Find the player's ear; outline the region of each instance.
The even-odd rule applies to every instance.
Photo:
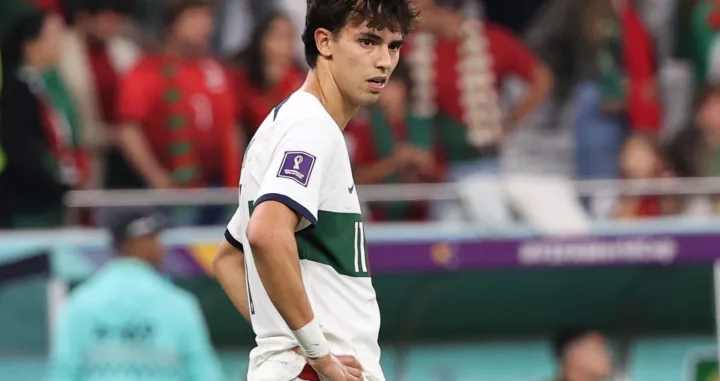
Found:
[[[331,43],[334,38],[333,34],[329,30],[322,28],[317,28],[314,35],[316,45],[320,55],[327,58],[332,56],[332,50]]]

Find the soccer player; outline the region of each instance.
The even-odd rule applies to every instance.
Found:
[[[397,63],[403,39],[411,30],[417,16],[411,0],[309,0],[306,18],[306,29],[302,38],[310,71],[302,87],[274,109],[262,123],[246,151],[240,183],[239,206],[218,249],[215,262],[215,274],[240,312],[251,322],[256,335],[257,347],[250,353],[248,381],[324,380],[339,381],[385,381],[380,364],[380,349],[377,342],[380,323],[380,314],[370,276],[362,220],[349,157],[342,131],[357,110],[376,101]]]

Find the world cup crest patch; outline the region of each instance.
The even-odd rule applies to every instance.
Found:
[[[300,151],[286,151],[279,171],[277,177],[285,178],[293,180],[303,186],[307,187],[316,159],[316,157],[308,153]]]

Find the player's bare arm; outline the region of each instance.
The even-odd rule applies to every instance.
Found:
[[[173,185],[171,177],[168,170],[162,166],[162,165],[152,152],[150,145],[143,133],[141,126],[134,124],[127,123],[118,127],[116,134],[116,139],[123,154],[130,163],[143,177],[151,187],[158,189],[169,188]]]
[[[244,252],[234,247],[227,239],[223,239],[219,244],[213,262],[213,267],[214,275],[217,279],[235,307],[248,322],[250,322],[250,313],[247,288]]]
[[[294,234],[300,220],[294,211],[283,204],[275,201],[266,201],[257,206],[251,217],[247,230],[247,236],[262,283],[275,307],[293,331],[300,329],[312,321],[314,316],[303,285],[296,242]]]
[[[303,284],[295,234],[300,218],[296,213],[284,204],[274,201],[267,201],[258,205],[252,215],[247,228],[247,238],[251,248],[259,276],[270,299],[291,330],[295,333],[302,347],[303,354],[308,358],[308,362],[331,381],[339,380],[362,381],[362,366],[351,356],[336,357],[330,354],[328,343],[314,320],[314,315]]]

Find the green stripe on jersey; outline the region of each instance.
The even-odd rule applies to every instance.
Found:
[[[296,234],[299,258],[331,266],[340,274],[353,277],[370,277],[370,265],[367,258],[367,253],[363,223],[360,214],[331,212],[320,210],[318,214],[318,221],[315,226]],[[250,212],[254,209],[253,202],[249,202]]]

